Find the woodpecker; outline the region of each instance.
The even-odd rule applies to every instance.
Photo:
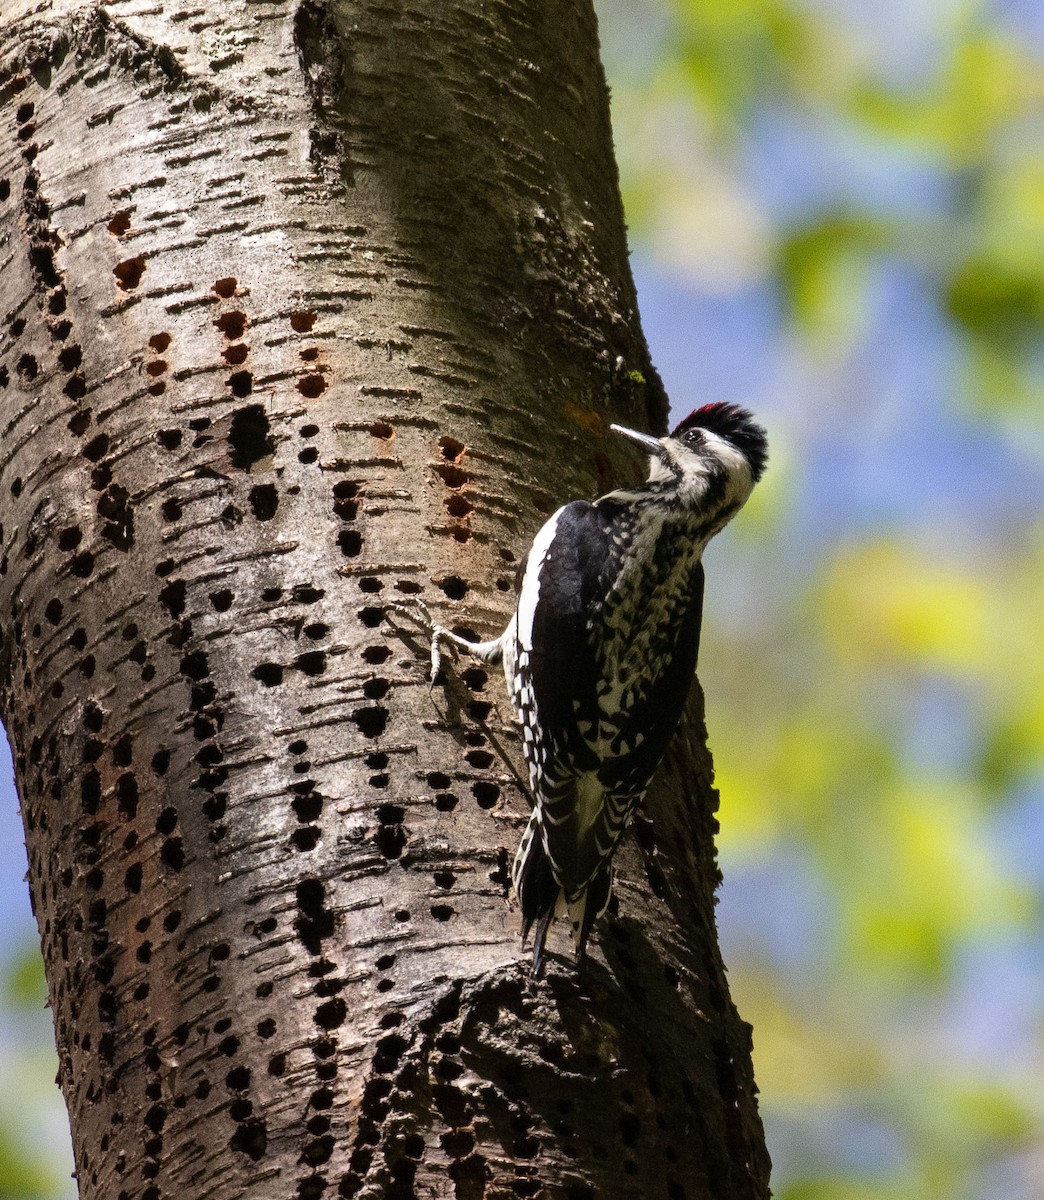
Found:
[[[578,962],[582,962],[593,923],[606,908],[612,889],[612,855],[678,724],[696,666],[703,602],[703,550],[744,505],[767,463],[767,435],[746,410],[732,404],[712,403],[695,410],[662,439],[614,424],[612,430],[640,444],[651,455],[647,482],[613,491],[593,501],[574,501],[557,510],[539,531],[524,563],[516,611],[501,636],[476,643],[432,625],[432,667],[437,675],[443,642],[491,663],[502,661],[510,699],[521,725],[534,807],[514,860],[513,881],[522,912],[524,942],[534,930],[533,971],[539,975],[547,930],[554,917],[569,914]]]

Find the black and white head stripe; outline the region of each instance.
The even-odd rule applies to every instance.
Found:
[[[726,440],[744,455],[750,465],[752,476],[755,483],[760,479],[767,464],[768,453],[766,432],[754,419],[748,411],[737,405],[716,401],[695,410],[679,423],[670,436],[675,439],[690,440],[702,430],[712,433]]]

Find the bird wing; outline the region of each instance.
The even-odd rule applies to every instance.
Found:
[[[515,700],[523,725],[527,757],[543,811],[543,835],[556,875],[569,892],[583,886],[606,858],[664,753],[678,722],[695,669],[702,611],[703,571],[697,560],[681,596],[661,614],[642,612],[641,621],[655,621],[652,635],[642,637],[642,654],[628,658],[626,635],[612,632],[603,624],[602,613],[617,577],[619,549],[614,540],[615,505],[577,501],[559,510],[539,533],[526,564],[517,614],[516,653],[523,668]]]
[[[612,581],[608,571],[610,523],[592,502],[578,501],[560,508],[539,532],[527,561],[517,610],[517,652],[522,677],[529,680],[516,700],[527,736],[527,752],[531,767],[542,773],[549,765],[569,766],[573,773],[596,769],[599,762],[589,741],[579,731],[598,723],[597,696],[601,665],[587,625],[600,606]]]
[[[603,716],[600,739],[602,758],[596,775],[603,797],[594,822],[583,833],[575,850],[573,871],[578,884],[590,880],[607,860],[666,751],[678,725],[695,673],[701,627],[704,575],[702,563],[695,564],[687,602],[673,618],[659,627],[663,643],[653,646],[644,665],[644,672],[631,684],[627,702],[616,712]],[[584,933],[588,927],[595,913],[587,916]]]

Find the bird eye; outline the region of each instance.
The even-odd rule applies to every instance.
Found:
[[[685,441],[693,445],[701,443],[704,439],[702,430],[698,428],[693,428],[685,432]]]

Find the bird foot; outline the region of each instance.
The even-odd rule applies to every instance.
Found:
[[[447,646],[454,662],[458,661],[460,647],[466,650],[471,646],[468,642],[436,622],[426,604],[418,598],[414,598],[407,602],[397,602],[388,606],[388,612],[394,612],[402,615],[419,627],[430,638],[430,665],[429,682],[433,688],[441,676],[444,658],[443,645]]]

